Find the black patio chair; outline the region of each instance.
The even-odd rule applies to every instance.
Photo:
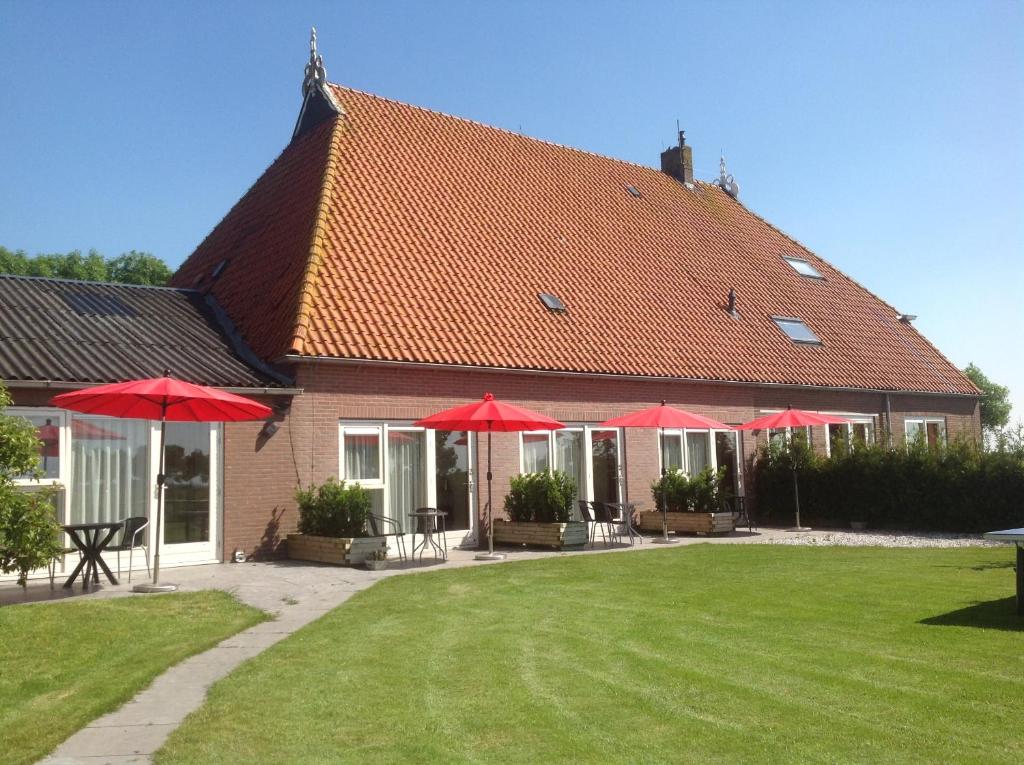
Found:
[[[596,532],[596,524],[594,515],[591,509],[592,503],[584,500],[577,500],[578,506],[581,517],[586,526],[588,543],[593,544],[594,541],[593,537]]]
[[[131,583],[133,554],[134,549],[142,547],[145,557],[147,574],[150,574],[149,548],[143,535],[149,524],[149,519],[144,516],[135,516],[123,520],[122,534],[119,542],[108,546],[105,551],[112,551],[117,553],[117,563],[118,579],[121,575],[120,554],[126,550],[129,554],[129,566],[128,581]]]
[[[396,550],[398,551],[400,561],[405,561],[407,558],[404,539],[405,533],[396,521],[392,519],[370,513],[367,517],[368,526],[372,536],[386,537],[394,537]],[[383,532],[382,527],[386,529],[392,529]]]
[[[617,514],[614,509],[604,502],[593,502],[592,505],[596,524],[601,526],[602,530],[602,536],[605,543],[606,547],[610,545],[609,538],[613,542],[617,541],[621,542],[621,536],[618,530],[618,519]]]

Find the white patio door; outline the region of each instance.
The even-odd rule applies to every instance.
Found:
[[[165,476],[161,562],[171,565],[213,560],[217,558],[220,532],[220,441],[221,427],[217,424],[185,422],[167,422],[166,427],[165,460]],[[152,435],[154,461],[158,458],[159,426],[155,426]],[[150,517],[155,519],[155,495]],[[152,467],[154,475],[158,469],[158,463]]]

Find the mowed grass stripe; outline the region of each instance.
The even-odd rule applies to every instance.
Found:
[[[1018,722],[1023,715],[1019,658],[1024,652],[1024,630],[1012,614],[1010,549],[885,549],[699,545],[685,548],[605,556],[572,556],[470,569],[445,570],[385,580],[247,664],[213,689],[209,702],[177,732],[157,758],[161,765],[244,761],[333,762],[939,762],[1017,762],[1024,757]],[[947,616],[978,602],[991,602],[977,618]],[[965,624],[928,624],[937,617]]]

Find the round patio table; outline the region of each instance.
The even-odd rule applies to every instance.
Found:
[[[634,514],[639,503],[635,502],[608,502],[607,505],[619,511],[620,516],[619,523],[623,526],[629,538],[631,546],[634,544],[634,537],[638,539],[643,543],[643,538],[640,531],[634,524]]]
[[[419,547],[421,561],[428,544],[435,550],[435,559],[440,555],[441,560],[447,560],[447,554],[444,524],[448,513],[431,508],[421,508],[413,512],[409,512],[409,516],[414,522],[412,537],[412,551],[410,559],[414,559],[417,548],[416,541],[416,525],[419,520],[423,519],[423,540]],[[444,547],[436,541],[435,536],[440,534]],[[440,529],[436,528],[440,523]]]
[[[81,554],[81,559],[64,584],[65,588],[71,588],[75,580],[81,573],[83,590],[88,586],[91,578],[95,584],[99,584],[99,569],[102,569],[111,584],[117,585],[118,581],[102,558],[102,552],[110,544],[117,532],[123,528],[123,521],[85,524],[69,524],[62,527]]]
[[[1016,582],[1017,612],[1019,616],[1024,616],[1024,528],[1016,528],[985,533],[984,537],[989,540],[1014,543],[1016,547]]]

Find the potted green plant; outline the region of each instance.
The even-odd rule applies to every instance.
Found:
[[[509,520],[500,519],[494,521],[494,541],[506,544],[541,546],[559,549],[582,549],[587,540],[586,524],[572,519],[572,509],[576,494],[575,480],[562,471],[546,471],[515,476],[511,479],[509,493],[505,498],[504,507]]]
[[[385,537],[366,536],[366,525],[372,502],[369,492],[357,483],[350,484],[331,478],[319,486],[314,485],[296,492],[299,514],[298,534],[288,534],[287,545],[289,558],[342,565],[353,565],[361,563],[377,550],[385,549]]]
[[[374,550],[365,558],[363,562],[365,567],[369,570],[382,570],[388,567],[387,549],[382,547]]]
[[[714,471],[710,467],[691,477],[677,469],[669,471],[651,485],[656,511],[641,512],[637,514],[640,529],[644,531],[661,532],[665,523],[668,529],[677,533],[694,533],[717,534],[727,533],[735,530],[735,518],[733,513],[726,508],[728,493],[724,484],[725,470]]]

